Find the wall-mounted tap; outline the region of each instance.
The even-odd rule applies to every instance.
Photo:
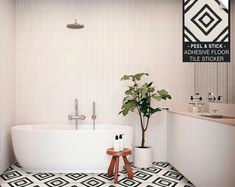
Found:
[[[196,95],[190,97],[191,102],[192,101],[194,101],[199,100],[197,101],[202,101],[202,98],[199,93],[194,94]]]
[[[218,103],[222,103],[223,101],[222,100],[222,96],[218,96],[217,101]]]
[[[82,115],[78,115],[78,101],[79,100],[75,99],[75,115],[69,115],[68,118],[70,120],[75,120],[76,126],[76,131],[78,127],[78,120],[85,120],[86,116]]]
[[[96,114],[96,104],[97,103],[93,102],[93,108],[92,117],[91,117],[93,121],[93,130],[95,130],[95,126]]]
[[[208,101],[211,102],[215,102],[216,98],[217,97],[215,97],[213,92],[209,92],[208,95]]]

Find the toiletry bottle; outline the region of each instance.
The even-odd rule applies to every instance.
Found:
[[[124,150],[124,146],[123,137],[124,134],[120,134],[119,137],[119,151],[123,151]]]
[[[195,105],[194,99],[192,95],[190,98],[190,99],[188,107],[188,111],[191,112],[193,112],[193,108]]]
[[[113,148],[114,148],[114,151],[119,152],[119,139],[117,134],[115,137]]]

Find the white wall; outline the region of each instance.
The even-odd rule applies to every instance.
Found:
[[[92,107],[92,101],[97,101],[97,123],[124,124],[131,124],[138,128],[139,122],[137,117],[133,114],[125,118],[117,115],[120,109],[123,94],[127,84],[119,81],[123,74],[142,72],[148,72],[157,87],[166,89],[172,94],[173,100],[166,105],[174,109],[186,109],[189,96],[193,94],[193,64],[182,63],[181,51],[182,43],[182,7],[181,0],[150,0],[146,1],[140,0],[118,0],[114,1],[106,0],[39,0],[17,0],[16,11],[17,18],[16,27],[16,123],[75,123],[68,121],[67,115],[74,112],[74,99],[78,97],[79,105],[79,113],[87,116],[86,120],[80,123],[91,123]],[[166,138],[163,114],[158,114],[153,117],[151,127],[148,132],[150,136],[147,142],[155,147],[155,160],[165,160]],[[70,30],[65,27],[67,23],[73,23],[75,18],[86,27],[81,30]]]
[[[0,32],[0,173],[6,169],[11,164],[13,160],[13,156],[11,142],[10,130],[11,126],[15,123],[15,0],[0,0],[0,23],[1,27]]]

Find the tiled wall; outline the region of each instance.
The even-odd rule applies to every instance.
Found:
[[[146,0],[117,0],[113,1],[107,0],[17,0],[16,53],[16,85],[16,123],[63,123],[74,124],[68,120],[67,116],[74,112],[74,99],[78,97],[79,107],[79,113],[87,116],[86,120],[80,123],[92,123],[92,102],[97,101],[97,123],[120,124],[130,124],[138,129],[139,122],[134,113],[126,117],[118,116],[124,91],[127,84],[119,81],[122,75],[140,72],[148,72],[156,87],[167,89],[173,97],[172,101],[160,104],[174,109],[186,109],[189,96],[193,94],[193,64],[182,63],[181,51],[182,43],[182,31],[181,0]],[[155,160],[165,160],[166,134],[163,117],[165,113],[155,115],[152,119],[150,128],[148,132],[149,136],[147,140],[148,144],[153,145],[155,150]],[[70,30],[66,28],[66,24],[74,22],[75,18],[86,27],[81,30]]]
[[[208,92],[213,92],[216,96],[222,96],[222,102],[225,103],[235,103],[235,65],[234,61],[235,57],[234,48],[235,37],[234,33],[235,29],[234,19],[235,15],[235,4],[233,1],[229,1],[231,2],[231,62],[229,63],[199,63],[195,64],[195,91],[200,93],[204,99],[205,100],[207,101],[207,96]]]
[[[0,0],[0,21],[1,25],[0,34],[0,173],[9,167],[12,163],[14,159],[11,142],[11,138],[10,133],[11,127],[15,122],[15,0]]]

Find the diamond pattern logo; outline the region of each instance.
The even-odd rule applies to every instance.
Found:
[[[208,28],[206,27],[210,26],[211,22],[212,24],[215,19],[207,12],[205,12],[199,20],[204,26],[204,27]]]
[[[208,35],[222,20],[212,9],[208,4],[205,4],[197,13],[191,20],[205,35]]]
[[[70,183],[64,179],[60,177],[58,177],[56,178],[46,182],[45,183],[47,186],[52,187],[56,186],[57,187],[61,187],[66,185]]]
[[[22,178],[21,178],[8,183],[11,187],[23,187],[27,186],[31,184],[33,184],[33,182],[29,179],[26,177]]]

